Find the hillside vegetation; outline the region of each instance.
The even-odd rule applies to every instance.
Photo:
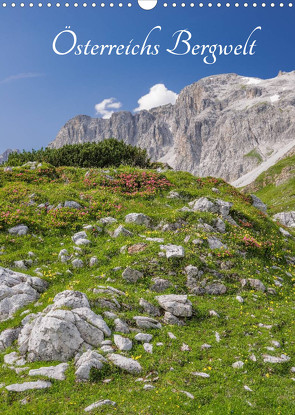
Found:
[[[295,154],[284,158],[259,176],[254,182],[244,188],[243,192],[247,193],[251,192],[257,194],[268,206],[270,213],[274,214],[279,212],[295,210]]]
[[[71,415],[83,414],[85,408],[97,401],[108,399],[117,404],[95,408],[91,413],[136,415],[237,414],[294,414],[295,347],[294,301],[295,261],[294,234],[284,235],[270,218],[252,205],[252,200],[220,179],[210,178],[199,179],[188,173],[171,171],[159,172],[129,167],[111,168],[107,170],[54,166],[44,163],[28,167],[0,168],[0,265],[6,269],[36,277],[46,282],[37,299],[16,309],[14,314],[3,319],[4,298],[13,290],[7,285],[0,293],[0,331],[24,326],[19,338],[7,347],[0,342],[0,405],[2,415],[18,414]],[[86,303],[85,297],[72,291],[84,293],[87,297],[92,311],[103,318],[111,332],[104,325],[106,343],[92,347],[104,358],[102,366],[92,367],[88,381],[79,381],[74,357],[66,360],[68,364],[64,381],[29,374],[30,370],[59,364],[58,359],[48,360],[47,339],[37,347],[33,340],[27,341],[32,325],[48,317],[38,313],[59,313],[60,318],[73,315],[71,303],[64,302],[58,307],[58,294],[66,290]],[[51,381],[44,390],[10,391],[8,386],[38,380]],[[128,357],[138,372],[129,374],[114,363],[110,350],[118,355]],[[53,356],[63,355],[66,347],[74,346],[74,339],[58,349],[64,330],[53,344]],[[183,295],[180,303],[167,305],[156,298],[166,294]],[[121,351],[115,334],[133,341],[130,350]],[[153,335],[144,344],[134,338],[138,332]],[[44,320],[43,329],[38,331],[37,338],[48,330]],[[25,284],[22,290],[33,289]]]
[[[47,147],[39,150],[16,152],[11,152],[8,156],[7,164],[10,166],[19,166],[29,162],[43,162],[51,164],[56,167],[65,166],[83,167],[92,168],[90,167],[102,168],[111,166],[116,167],[123,165],[135,166],[143,168],[150,167],[150,162],[146,150],[125,143],[110,137],[98,143],[91,142],[80,144],[69,144],[57,149]]]

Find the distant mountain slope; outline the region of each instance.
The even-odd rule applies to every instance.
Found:
[[[252,183],[244,188],[243,191],[247,193],[251,192],[257,194],[268,206],[271,213],[275,213],[285,211],[295,211],[295,151],[293,154],[281,160],[264,172]]]
[[[10,149],[8,149],[1,154],[0,155],[0,164],[1,164],[5,163],[8,159],[9,154],[11,154],[13,152],[19,152],[19,150],[15,149],[14,150]]]
[[[233,182],[272,158],[274,164],[277,160],[275,154],[280,151],[279,157],[284,156],[283,147],[288,151],[294,145],[295,129],[295,71],[288,73],[281,73],[275,78],[265,80],[240,76],[235,74],[225,74],[208,77],[186,87],[181,91],[175,104],[163,106],[133,114],[129,112],[115,112],[110,119],[102,119],[81,115],[75,117],[66,123],[50,146],[57,148],[67,144],[89,141],[101,141],[106,138],[113,137],[147,149],[151,159],[169,163],[175,170],[184,170],[200,176],[212,175]]]

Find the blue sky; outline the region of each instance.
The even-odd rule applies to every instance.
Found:
[[[0,9],[0,49],[1,53],[0,82],[1,109],[0,114],[0,153],[7,148],[31,149],[45,146],[54,139],[57,133],[67,120],[78,114],[96,116],[95,105],[108,98],[115,97],[122,105],[121,110],[134,110],[140,97],[148,93],[153,85],[162,83],[170,90],[178,93],[185,86],[203,77],[218,73],[233,72],[243,75],[267,78],[276,76],[279,70],[290,71],[295,69],[294,42],[295,38],[294,9],[284,8],[224,8],[168,8],[157,6],[153,11],[143,11],[135,4],[132,8],[81,8],[18,8]],[[162,46],[157,56],[79,56],[72,55],[58,56],[52,51],[52,42],[55,36],[68,25],[78,35],[78,43],[86,43],[88,39],[97,44],[127,44],[132,39],[137,43],[142,43],[148,32],[156,25],[162,26],[162,31],[151,38]],[[232,44],[243,43],[255,26],[262,26],[262,31],[256,35],[257,42],[256,53],[252,56],[221,56],[214,65],[206,65],[198,55],[174,56],[163,51],[173,46],[172,34],[177,30],[188,29],[193,34],[192,44]]]

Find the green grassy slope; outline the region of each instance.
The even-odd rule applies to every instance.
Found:
[[[281,160],[262,174],[252,183],[243,190],[246,192],[254,192],[268,205],[270,213],[274,214],[279,212],[295,210],[295,155],[292,155]]]
[[[74,362],[70,362],[66,381],[52,381],[52,387],[46,390],[17,393],[8,392],[3,386],[37,379],[28,376],[28,370],[18,374],[7,367],[2,367],[4,355],[17,349],[17,344],[0,354],[0,402],[1,414],[58,414],[69,415],[83,414],[85,407],[101,399],[111,399],[117,403],[116,407],[105,407],[91,413],[138,415],[231,414],[294,414],[294,374],[290,369],[295,366],[294,284],[295,278],[295,264],[287,259],[295,255],[295,243],[293,238],[284,239],[277,226],[265,215],[251,205],[249,198],[221,180],[212,178],[198,179],[188,173],[168,171],[164,174],[127,168],[109,171],[63,168],[44,166],[38,170],[14,169],[11,173],[0,169],[0,265],[12,269],[14,261],[28,258],[28,251],[34,251],[34,263],[24,272],[34,276],[36,268],[40,268],[49,286],[36,304],[32,304],[18,311],[13,319],[0,323],[0,331],[21,324],[23,310],[39,312],[51,303],[56,294],[66,289],[82,291],[88,296],[93,311],[101,315],[105,310],[98,306],[97,298],[108,298],[108,294],[94,294],[93,289],[99,285],[110,285],[126,293],[117,314],[135,328],[133,316],[145,314],[139,305],[139,299],[144,298],[157,306],[156,293],[151,290],[152,278],[159,277],[169,280],[172,284],[164,293],[188,294],[194,308],[194,314],[183,327],[163,325],[161,330],[146,330],[153,334],[153,354],[146,353],[141,345],[135,342],[132,350],[125,355],[138,359],[143,368],[142,378],[153,381],[154,389],[147,391],[143,390],[144,383],[135,376],[124,373],[108,364],[103,371],[93,371],[90,382],[80,383],[75,381]],[[212,225],[219,215],[212,213],[178,211],[191,201],[202,196],[233,202],[231,213],[238,226],[226,222],[226,232],[222,234],[216,231],[211,234],[197,226],[200,219]],[[64,248],[74,255],[72,235],[86,224],[99,224],[99,218],[112,215],[118,222],[105,228],[102,233],[88,232],[91,245],[83,247],[79,256],[86,265],[81,269],[73,269],[70,263],[61,263],[58,258],[59,251]],[[202,280],[222,282],[228,289],[225,295],[192,295],[187,291],[184,267],[194,265],[204,271]],[[131,212],[144,213],[152,218],[153,224],[182,222],[181,229],[169,231],[124,223],[124,217]],[[146,240],[143,236],[164,238],[165,242],[184,246],[185,258],[167,258],[159,255],[160,247],[158,243]],[[84,207],[80,210],[62,209],[48,211],[36,208],[39,203],[55,204],[73,199]],[[241,287],[242,278],[259,278],[268,289],[275,288],[276,295]],[[144,278],[135,284],[126,284],[121,275],[127,265],[133,266],[144,273]],[[21,223],[26,224],[31,232],[27,235],[19,238],[8,234],[8,228]],[[263,354],[280,356],[283,352],[291,358],[288,362],[278,364],[264,363]],[[110,234],[120,223],[134,233],[132,237],[111,238]],[[227,249],[209,250],[207,239],[213,235],[227,244]],[[146,243],[145,250],[133,254],[120,250],[123,245],[129,247],[137,243]],[[91,268],[87,265],[92,255],[98,258],[98,266]],[[170,199],[166,196],[172,190],[179,192],[181,199]],[[51,365],[52,363],[39,362],[26,364],[31,368]],[[245,363],[241,369],[233,368],[231,364],[240,360]],[[209,373],[209,378],[196,377],[193,372]],[[273,347],[272,340],[280,342],[281,348]],[[181,351],[183,343],[189,346],[189,351]],[[235,299],[237,295],[243,296],[244,304]],[[170,339],[167,332],[172,332],[177,339]],[[203,241],[199,246],[192,242],[196,239]],[[106,319],[109,326],[113,330],[113,321]],[[183,391],[191,393],[195,399],[189,398]],[[210,315],[210,310],[215,310],[219,316]],[[206,343],[212,346],[207,349],[200,347]],[[127,336],[133,340],[135,331]],[[31,198],[37,204],[28,204]],[[256,361],[250,360],[255,355]]]

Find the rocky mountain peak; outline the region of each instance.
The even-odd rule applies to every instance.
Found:
[[[277,77],[270,79],[262,79],[231,74],[223,74],[206,77],[184,88],[180,93],[175,104],[171,104],[139,112],[135,114],[125,111],[116,112],[108,119],[94,118],[84,115],[78,115],[66,123],[50,146],[56,148],[64,145],[92,141],[98,142],[110,137],[114,137],[127,143],[146,148],[152,160],[157,160],[169,163],[175,170],[185,170],[200,176],[210,175],[223,178],[229,181],[235,181],[252,172],[258,169],[265,168],[264,163],[274,163],[295,145],[295,71],[287,73],[280,72]],[[252,175],[245,180],[253,180]]]

